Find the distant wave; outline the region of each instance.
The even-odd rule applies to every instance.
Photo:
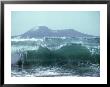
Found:
[[[24,41],[39,41],[37,40],[43,41],[43,39],[38,39],[34,38],[28,39],[18,39],[14,38],[16,39],[11,39],[11,41],[17,41],[15,42]]]

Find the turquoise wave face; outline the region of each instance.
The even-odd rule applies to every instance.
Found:
[[[93,64],[99,64],[100,62],[100,54],[97,54],[97,52],[93,54],[91,53],[89,49],[84,46],[83,46],[80,44],[68,44],[64,46],[59,49],[55,50],[51,50],[46,47],[44,47],[40,46],[38,50],[29,50],[25,52],[22,53],[23,60],[18,60],[17,64],[20,65],[22,64],[22,61],[23,61],[24,66],[32,65],[36,65],[49,66],[49,65],[52,66],[65,66],[67,67],[78,66],[90,64],[92,63]]]

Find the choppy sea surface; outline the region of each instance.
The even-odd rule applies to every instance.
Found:
[[[15,38],[11,40],[11,76],[14,77],[49,77],[66,76],[85,77],[89,76],[90,77],[99,77],[100,75],[100,38],[98,37],[91,37],[85,38],[77,37],[44,37],[46,38],[42,38],[34,39],[36,38],[29,39],[25,39]]]

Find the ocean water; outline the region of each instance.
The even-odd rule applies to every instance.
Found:
[[[99,37],[95,37],[89,38],[91,37],[86,38],[78,37],[44,37],[46,38],[42,38],[34,39],[36,38],[28,39],[16,39],[16,38],[11,40],[11,76],[14,77],[50,77],[65,76],[84,77],[88,77],[86,76],[93,77],[99,77],[100,75],[100,39]]]

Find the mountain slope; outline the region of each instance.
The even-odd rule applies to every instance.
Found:
[[[50,37],[92,37],[92,35],[88,35],[77,31],[73,29],[68,29],[56,30],[52,30],[45,26],[38,26],[40,27],[35,27],[31,29],[23,34],[16,36],[12,36],[12,38],[16,37],[25,38],[37,38]]]

